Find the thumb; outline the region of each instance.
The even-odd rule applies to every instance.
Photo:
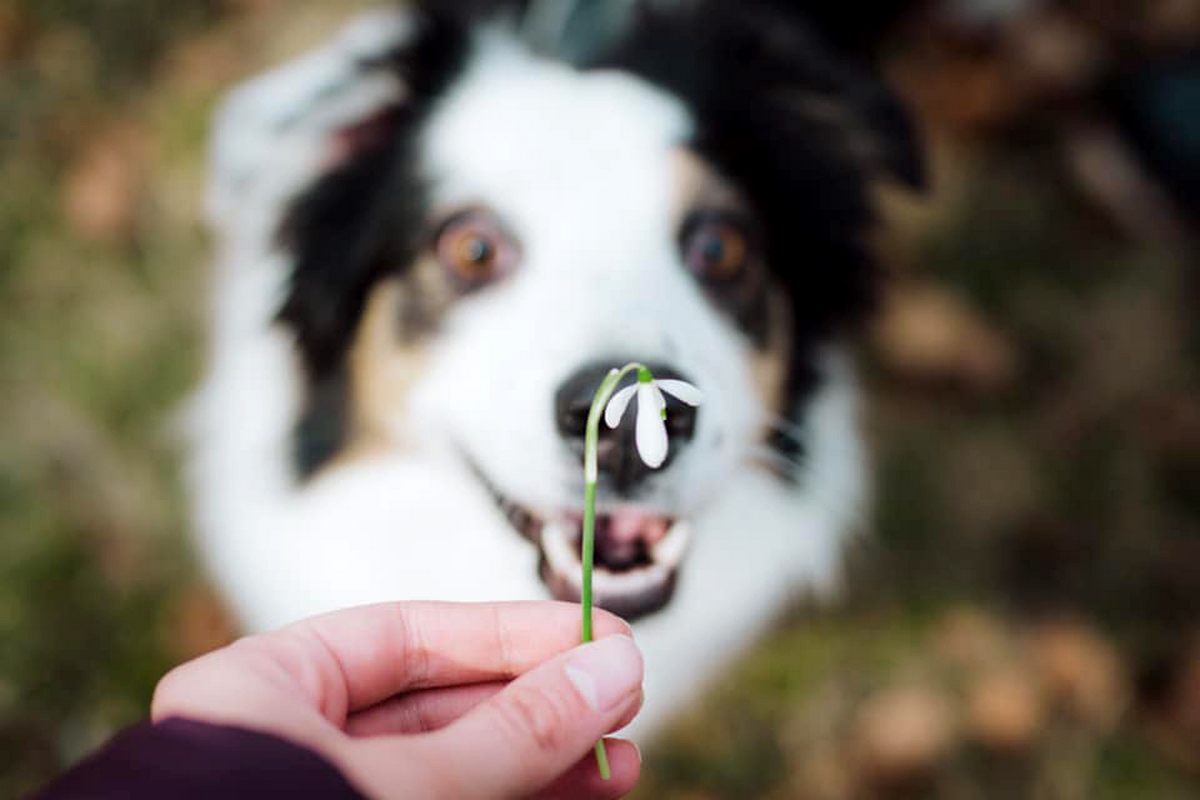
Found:
[[[597,740],[620,725],[625,724],[640,704],[644,662],[631,637],[615,635],[570,650],[522,675],[497,694],[445,728],[415,738],[382,737],[356,743],[352,768],[365,785],[382,796],[489,798],[527,796],[551,784],[591,752]],[[615,775],[613,780],[632,787],[635,775]],[[636,772],[636,761],[623,759],[621,763]]]

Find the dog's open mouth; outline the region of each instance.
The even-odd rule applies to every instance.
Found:
[[[669,516],[631,508],[617,508],[597,515],[595,532],[593,593],[596,604],[627,619],[637,618],[661,609],[670,600],[676,584],[678,570],[688,547],[690,534],[687,522]],[[540,547],[539,575],[556,599],[575,602],[580,600],[582,581],[582,514],[569,512],[545,519],[501,497],[496,498],[513,527]]]

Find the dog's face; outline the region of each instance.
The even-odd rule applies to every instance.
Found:
[[[543,548],[542,576],[558,597],[578,597],[582,441],[589,403],[607,369],[635,359],[651,364],[660,376],[682,376],[702,388],[708,400],[698,412],[674,402],[668,410],[673,460],[658,471],[645,468],[633,450],[633,417],[604,439],[596,582],[598,602],[631,616],[661,606],[667,599],[687,543],[686,518],[761,441],[768,414],[779,412],[778,380],[789,348],[784,307],[769,308],[767,272],[756,244],[755,221],[733,187],[682,145],[694,132],[687,110],[672,96],[618,71],[582,72],[533,60],[500,40],[485,44],[476,71],[451,90],[428,123],[421,157],[430,186],[429,246],[412,274],[391,297],[412,299],[423,284],[434,298],[414,343],[393,336],[394,355],[371,366],[374,370],[411,357],[411,347],[427,351],[427,371],[413,409],[395,422],[448,433],[493,491],[517,529]],[[752,345],[748,330],[722,306],[756,311],[776,339]],[[387,317],[403,311],[383,300]]]
[[[557,598],[578,598],[584,424],[593,394],[607,370],[631,360],[646,362],[661,377],[683,377],[705,394],[699,409],[669,401],[670,457],[657,471],[644,466],[634,451],[633,414],[601,438],[596,590],[598,603],[633,617],[663,607],[686,560],[689,524],[740,470],[769,470],[779,481],[804,483],[805,401],[822,380],[818,355],[869,304],[871,276],[861,239],[869,219],[868,178],[879,169],[911,179],[917,172],[903,123],[880,90],[821,51],[798,22],[753,3],[726,16],[702,3],[688,12],[648,14],[608,53],[582,67],[536,56],[520,43],[503,10],[477,14],[425,11],[403,45],[369,69],[393,71],[404,91],[327,138],[321,175],[291,204],[279,239],[294,264],[279,319],[298,345],[305,394],[292,437],[297,481],[305,482],[393,451],[453,453],[493,497],[509,528],[480,535],[526,536],[541,551],[540,577]]]

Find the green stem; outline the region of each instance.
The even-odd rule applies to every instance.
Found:
[[[611,779],[611,773],[604,741],[600,739],[595,746],[595,755],[599,772],[603,780],[607,781]]]
[[[581,641],[586,642],[593,641],[593,621],[592,616],[593,600],[592,577],[594,561],[594,536],[595,522],[596,482],[591,480],[585,484],[584,516],[582,539],[582,575],[581,602],[583,610]]]
[[[598,474],[598,454],[599,424],[608,403],[621,380],[631,371],[639,370],[639,378],[650,373],[645,366],[637,363],[630,363],[620,369],[612,369],[598,387],[589,412],[585,434],[584,470],[585,474],[585,487],[581,561],[582,565],[581,603],[582,609],[582,642],[593,641],[593,602],[592,579],[594,560],[595,512]],[[611,775],[604,743],[601,739],[596,744],[595,750],[597,763],[601,777],[608,781]]]

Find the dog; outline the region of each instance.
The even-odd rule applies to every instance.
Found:
[[[530,33],[533,12],[573,4],[426,2],[367,13],[317,50],[233,90],[216,117],[207,208],[217,248],[210,368],[195,401],[190,481],[199,550],[220,589],[247,629],[263,629],[350,604],[402,599],[482,601],[578,597],[584,427],[592,394],[608,370],[634,360],[699,387],[705,399],[696,410],[668,399],[669,458],[658,470],[642,465],[634,449],[633,415],[601,436],[595,584],[598,603],[632,619],[647,662],[646,703],[636,735],[656,730],[803,592],[835,588],[843,542],[861,519],[866,486],[848,338],[870,310],[878,278],[865,238],[875,223],[872,189],[881,179],[919,186],[922,168],[910,126],[894,98],[875,78],[828,48],[796,12],[779,2],[629,2],[607,36],[569,47]]]

